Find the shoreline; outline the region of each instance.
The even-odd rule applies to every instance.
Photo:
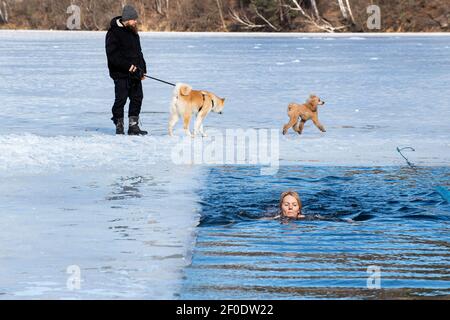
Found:
[[[176,37],[183,36],[204,36],[211,37],[211,36],[226,37],[290,37],[329,38],[365,37],[446,37],[446,36],[450,37],[450,32],[403,32],[399,33],[393,32],[388,33],[384,32],[356,33],[352,33],[348,32],[344,33],[319,33],[297,32],[293,32],[289,33],[285,32],[276,33],[268,32],[196,32],[164,31],[141,31],[140,34],[158,36],[172,36]],[[0,29],[0,33],[52,33],[59,34],[68,33],[83,34],[100,33],[102,34],[107,32],[107,30],[101,31],[92,31],[78,30],[74,31],[68,30],[21,29]]]

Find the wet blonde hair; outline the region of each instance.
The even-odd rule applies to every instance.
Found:
[[[280,197],[279,208],[279,212],[282,216],[283,215],[283,211],[282,208],[285,197],[290,196],[294,197],[297,201],[299,206],[299,215],[303,214],[302,213],[302,203],[300,197],[298,193],[294,191],[285,191],[287,192],[283,192]]]

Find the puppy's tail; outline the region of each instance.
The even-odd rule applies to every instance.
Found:
[[[183,96],[187,96],[191,93],[192,89],[192,87],[186,84],[181,83],[177,83],[173,93],[173,97],[170,105],[170,109],[171,113],[175,113],[179,111],[177,107],[178,103],[180,103],[179,98]]]
[[[174,92],[174,96],[187,96],[191,93],[192,89],[192,87],[186,84],[181,83],[177,83]]]

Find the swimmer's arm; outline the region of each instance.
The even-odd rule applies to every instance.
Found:
[[[276,220],[281,218],[281,215],[276,215],[278,216],[270,217],[266,217],[260,219],[262,220]]]

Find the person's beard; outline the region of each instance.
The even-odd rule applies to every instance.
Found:
[[[138,34],[138,26],[136,25],[132,26],[134,25],[126,25],[126,28],[135,34]]]

